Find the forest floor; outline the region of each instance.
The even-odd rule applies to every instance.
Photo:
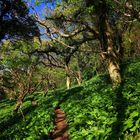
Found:
[[[36,92],[33,94],[26,97],[21,107],[22,114],[20,110],[17,114],[13,114],[12,112],[15,106],[15,100],[4,100],[0,101],[0,140],[6,140],[27,139],[34,140],[38,139],[43,140],[95,140],[93,139],[99,140],[103,139],[104,140],[140,140],[140,99],[140,60],[131,62],[129,62],[122,66],[123,70],[123,83],[120,87],[112,88],[112,84],[109,79],[109,76],[105,74],[101,75],[96,75],[91,79],[85,82],[80,86],[74,86],[68,90],[64,89],[58,89],[54,91],[49,91],[45,97],[42,95],[45,94],[41,91]],[[36,106],[32,106],[31,101],[32,98],[34,98],[38,104]]]
[[[67,131],[67,129],[68,125],[67,127],[66,117],[65,113],[59,108],[56,108],[55,111],[55,119],[54,123],[55,127],[55,130],[52,132],[51,137],[53,140],[69,140],[69,137]]]

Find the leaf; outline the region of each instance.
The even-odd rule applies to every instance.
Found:
[[[43,132],[46,134],[48,134],[48,130],[45,128],[44,127]]]
[[[133,121],[130,119],[125,122],[124,131],[125,131],[133,126]]]
[[[39,1],[37,0],[35,0],[35,5],[38,6],[39,5]]]
[[[139,112],[135,111],[130,114],[130,118],[133,118],[138,116],[139,114]]]
[[[90,120],[86,122],[87,124],[91,125],[95,122],[91,120]]]

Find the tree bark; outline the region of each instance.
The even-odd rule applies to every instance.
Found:
[[[17,101],[13,112],[16,113],[17,113],[17,112],[22,104],[24,99],[26,95],[26,93],[21,93],[19,96],[19,97]]]
[[[105,0],[101,1],[103,2],[99,2],[99,4],[96,10],[98,17],[98,25],[99,35],[99,39],[101,46],[101,51],[103,55],[102,55],[105,61],[106,63],[107,61],[107,66],[111,81],[112,81],[113,85],[116,85],[114,86],[121,84],[122,80],[121,78],[121,74],[120,65],[119,67],[123,54],[123,49],[121,44],[122,42],[122,37],[120,32],[118,31],[117,26],[115,23],[112,23],[108,21],[108,8]]]
[[[66,77],[66,85],[68,90],[70,87],[71,82],[70,79],[70,70],[68,65],[65,65]]]
[[[81,73],[82,72],[78,71],[76,73],[76,79],[79,86],[81,85],[82,81]]]
[[[112,82],[114,86],[116,86],[120,84],[121,84],[122,80],[121,75],[119,63],[119,58],[118,57],[120,56],[114,55],[116,54],[112,51],[114,50],[107,52],[109,53],[107,59],[108,67],[108,71]]]

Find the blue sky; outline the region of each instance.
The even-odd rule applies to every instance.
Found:
[[[52,2],[48,3],[46,3],[40,2],[37,6],[35,3],[36,0],[25,0],[29,7],[30,9],[30,14],[33,14],[34,12],[30,7],[33,7],[41,19],[44,19],[45,17],[45,11],[44,13],[45,10],[43,9],[49,9],[47,10],[52,9],[55,7],[55,4],[51,3]],[[42,35],[45,31],[44,28],[39,27],[39,28]],[[45,36],[40,37],[43,39],[45,39]]]
[[[50,3],[40,2],[37,6],[35,3],[36,0],[26,0],[28,5],[29,5],[30,8],[30,6],[34,7],[35,10],[41,18],[45,17],[43,9],[44,11],[45,7],[47,9],[53,9],[55,7],[55,3],[48,2]],[[33,14],[33,10],[31,8],[30,10],[30,14]],[[40,1],[41,1],[42,0],[40,0]],[[46,0],[44,0],[44,1],[45,1]]]

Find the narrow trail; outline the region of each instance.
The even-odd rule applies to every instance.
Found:
[[[64,112],[59,108],[56,108],[55,111],[55,120],[54,124],[55,122],[54,126],[55,124],[55,129],[52,133],[51,138],[54,140],[69,140],[69,137],[67,132],[67,128],[66,117],[65,119],[66,116]]]

